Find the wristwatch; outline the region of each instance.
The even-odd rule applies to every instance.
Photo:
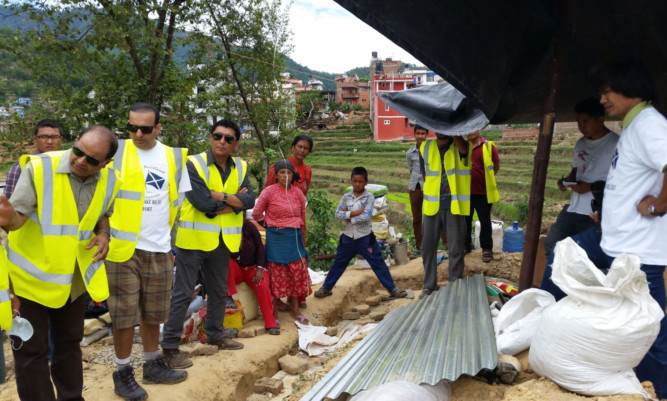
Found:
[[[657,217],[661,217],[665,215],[667,212],[658,213],[655,211],[655,207],[654,204],[652,204],[648,206],[648,213],[652,215]]]
[[[226,203],[228,198],[228,194],[226,193],[224,193],[223,196],[223,202],[225,202]]]

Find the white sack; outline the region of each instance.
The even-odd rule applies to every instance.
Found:
[[[659,322],[665,314],[654,299],[650,296],[646,276],[640,269],[640,262],[637,256],[624,254],[617,257],[606,276],[588,259],[586,253],[570,237],[556,244],[552,279],[568,296],[545,310],[533,338],[529,358],[530,365],[533,371],[552,380],[567,390],[589,395],[639,394],[649,398],[632,370],[643,358],[659,333]]]
[[[406,381],[394,381],[385,383],[371,389],[362,391],[348,401],[392,401],[448,401],[450,398],[450,385],[444,379],[434,386],[427,384],[418,384]]]
[[[514,355],[530,347],[531,341],[542,315],[543,310],[556,302],[552,294],[540,289],[528,289],[515,296],[505,304],[499,312],[497,320],[496,337],[497,349],[499,354]]]

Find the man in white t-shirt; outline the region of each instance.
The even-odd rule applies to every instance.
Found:
[[[595,226],[595,221],[588,216],[592,213],[591,202],[593,197],[590,187],[593,182],[606,180],[619,137],[605,126],[604,113],[604,108],[596,98],[589,98],[579,102],[575,106],[576,117],[579,129],[583,136],[576,144],[574,150],[572,169],[567,176],[557,181],[558,188],[562,191],[573,190],[570,203],[564,206],[557,219],[552,225],[544,242],[545,254],[545,260],[549,260],[555,244],[559,241]],[[548,280],[550,276],[545,274],[544,279]]]
[[[158,110],[152,105],[138,102],[130,107],[127,127],[131,140],[121,140],[112,167],[120,172],[123,183],[117,198],[114,216],[111,220],[111,237],[110,250],[107,259],[107,270],[110,292],[108,303],[113,325],[113,332],[117,369],[113,374],[115,393],[127,400],[142,400],[148,397],[146,391],[136,382],[130,360],[135,326],[139,324],[144,350],[143,383],[177,383],[187,379],[187,371],[170,369],[163,360],[158,348],[160,325],[168,319],[174,266],[170,234],[183,194],[191,189],[189,178],[185,166],[187,159],[187,149],[170,147],[156,141],[161,129]]]
[[[600,268],[609,268],[616,257],[622,254],[634,254],[640,258],[642,271],[646,274],[650,293],[664,311],[667,299],[663,277],[667,263],[665,243],[667,234],[667,164],[667,119],[651,105],[657,100],[651,76],[646,68],[640,61],[632,59],[621,59],[602,67],[593,77],[595,87],[600,89],[600,101],[609,116],[623,119],[622,130],[606,181],[601,219],[601,231],[595,227],[572,237],[587,253],[590,260]],[[639,381],[652,381],[659,399],[667,399],[667,318],[663,318],[657,338],[635,370]]]

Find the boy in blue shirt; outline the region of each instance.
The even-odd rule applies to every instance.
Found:
[[[333,288],[346,269],[350,260],[358,254],[362,255],[369,264],[380,281],[393,297],[401,298],[407,296],[406,291],[398,289],[394,283],[386,263],[382,258],[380,250],[372,230],[371,219],[373,208],[374,196],[364,189],[368,181],[367,170],[363,167],[356,167],[352,170],[351,177],[352,191],[343,195],[336,211],[336,218],[346,222],[345,230],[340,237],[335,257],[324,283],[315,293],[315,297],[322,298],[332,295]]]

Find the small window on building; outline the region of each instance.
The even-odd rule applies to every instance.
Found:
[[[427,75],[427,82],[434,82],[434,77],[433,75],[429,75],[428,77]]]
[[[385,111],[389,111],[390,110],[390,106],[387,104],[385,104]]]
[[[384,120],[384,125],[390,125],[390,120]]]

